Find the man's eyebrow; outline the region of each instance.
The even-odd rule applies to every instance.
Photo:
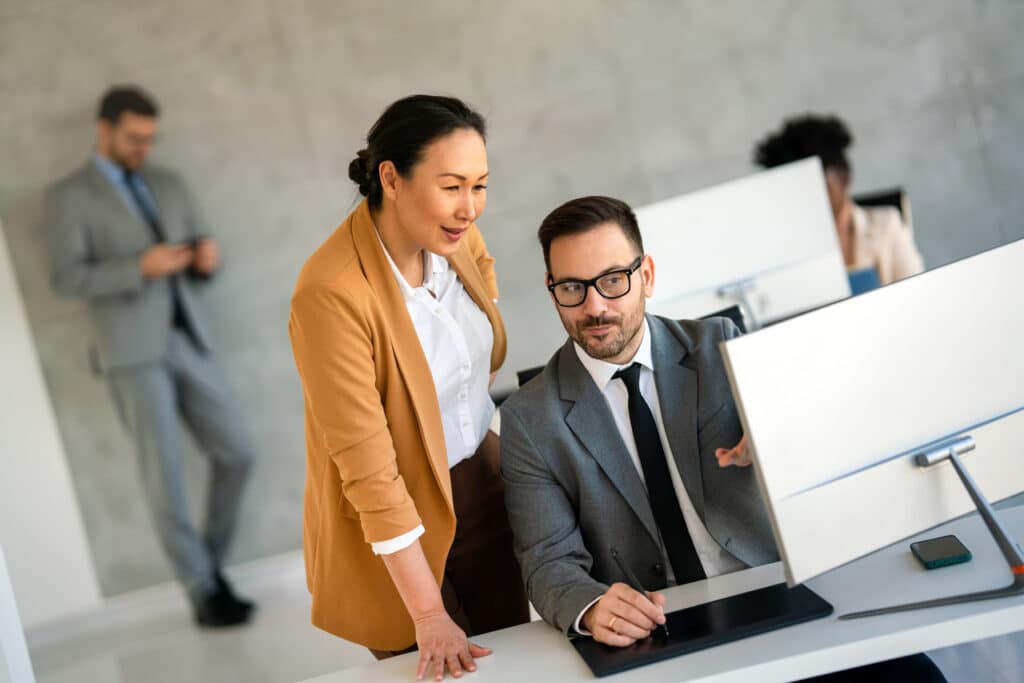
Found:
[[[594,276],[594,279],[601,277],[612,272],[629,270],[632,265],[632,261],[630,264],[623,266],[612,266],[600,272]],[[553,280],[555,282],[562,282],[571,280],[574,281],[581,281],[590,279],[592,278],[582,278],[573,276],[569,276]]]

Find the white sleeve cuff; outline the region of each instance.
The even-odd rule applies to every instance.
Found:
[[[399,536],[388,540],[371,543],[372,551],[377,555],[388,555],[404,549],[413,544],[419,537],[426,532],[422,524],[414,529]]]
[[[585,636],[592,636],[592,633],[583,628],[581,621],[585,613],[603,597],[603,594],[597,597],[583,608],[577,617],[574,623],[574,630],[578,633]]]

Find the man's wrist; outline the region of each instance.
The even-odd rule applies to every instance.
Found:
[[[592,636],[592,630],[588,623],[590,619],[589,615],[593,613],[593,608],[600,600],[605,595],[603,593],[589,603],[582,609],[574,623],[574,630],[581,635]]]

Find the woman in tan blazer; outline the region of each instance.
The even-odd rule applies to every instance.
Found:
[[[487,166],[484,118],[457,99],[417,95],[394,102],[368,132],[367,146],[350,165],[349,173],[365,199],[308,260],[300,274],[292,300],[289,330],[305,399],[307,468],[304,514],[304,549],[314,625],[367,647],[379,658],[419,647],[419,676],[432,667],[435,677],[475,670],[474,658],[489,652],[468,642],[467,636],[528,621],[529,613],[504,508],[496,437],[486,429],[494,410],[486,388],[506,353],[506,334],[496,305],[497,289],[493,261],[475,224],[486,203]]]
[[[855,204],[850,197],[851,168],[845,152],[854,139],[844,122],[836,117],[809,114],[787,120],[781,130],[768,136],[759,143],[755,151],[755,161],[767,169],[816,155],[822,160],[830,203],[836,223],[837,237],[849,272],[874,267],[882,285],[922,272],[924,268],[923,260],[915,244],[912,229],[902,221],[898,210],[892,207],[862,207]]]

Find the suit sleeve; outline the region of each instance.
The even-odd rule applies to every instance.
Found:
[[[422,523],[397,466],[396,454],[375,380],[372,331],[365,316],[355,309],[349,298],[325,285],[316,284],[296,292],[292,300],[289,330],[298,372],[302,383],[305,402],[314,422],[314,433],[309,436],[321,441],[341,479],[343,495],[358,513],[366,542],[371,544],[394,539],[414,530]]]
[[[468,246],[484,282],[489,297],[494,301],[498,300],[499,293],[496,274],[494,266],[495,260],[488,251],[484,240],[478,228],[474,225],[467,234]]]
[[[577,520],[577,512],[567,493],[557,481],[517,414],[503,407],[501,442],[501,471],[505,484],[505,499],[514,536],[514,546],[529,598],[544,620],[567,633],[573,628],[582,610],[608,590],[608,586],[593,579],[589,574],[593,560],[584,544]]]
[[[62,294],[90,299],[137,293],[143,289],[144,281],[137,255],[115,259],[98,260],[93,254],[89,241],[87,228],[80,216],[73,188],[64,187],[51,190],[47,198],[47,221],[50,229],[51,265],[51,276],[54,289]]]

